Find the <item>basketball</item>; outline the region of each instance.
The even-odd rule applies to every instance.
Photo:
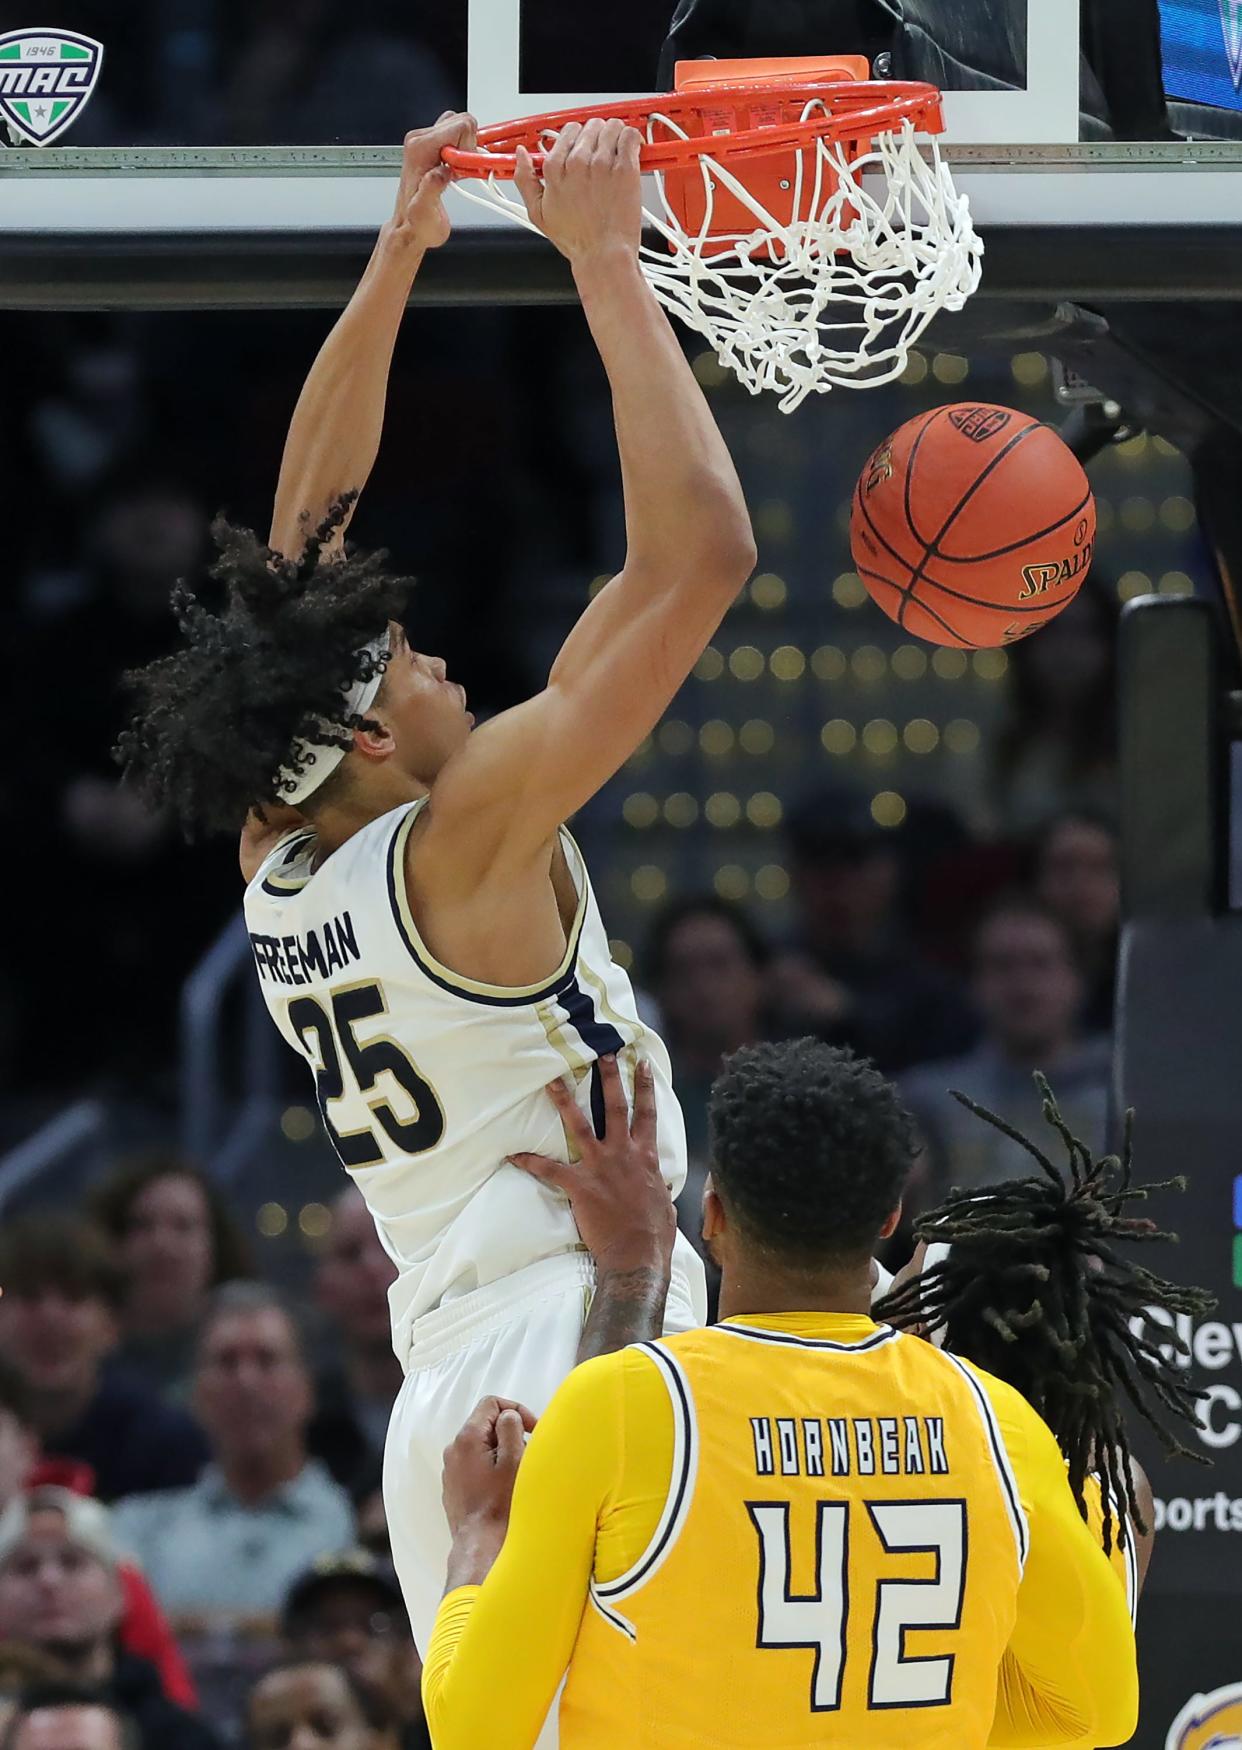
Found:
[[[903,629],[927,642],[960,648],[991,648],[1012,644],[1039,630],[1072,602],[1091,567],[1096,534],[1096,506],[1084,469],[1055,431],[1029,415],[997,405],[958,405],[938,408],[907,423],[873,453],[858,483],[851,508],[851,548],[856,569],[873,600]]]

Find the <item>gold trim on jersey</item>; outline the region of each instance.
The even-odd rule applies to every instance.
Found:
[[[260,873],[259,879],[262,890],[281,898],[284,894],[301,891],[308,883],[313,875],[314,870],[295,880],[272,873]],[[291,852],[301,849],[315,837],[314,830],[294,829],[291,834],[280,840],[270,855],[269,862],[279,857],[279,863],[283,864],[292,860]]]
[[[568,1017],[557,1013],[557,1004],[554,998],[537,1005],[536,1012],[550,1045],[565,1061],[576,1081],[580,1082],[590,1070],[594,1061],[594,1055],[579,1050],[567,1036],[567,1030],[576,1031]]]
[[[639,1019],[627,1019],[619,1014],[609,1001],[606,985],[603,979],[581,960],[576,971],[580,982],[590,986],[598,998],[596,1006],[605,1019],[627,1039],[631,1047],[637,1047],[648,1030]]]
[[[555,1002],[550,1000],[537,1006],[536,1012],[550,1045],[565,1060],[576,1089],[589,1076],[593,1060],[580,1054],[565,1035],[571,1023],[557,1014]],[[571,1163],[580,1159],[581,1155],[567,1128],[562,1125],[568,1158]]]
[[[561,840],[568,849],[567,859],[579,898],[562,961],[551,976],[526,986],[501,986],[470,978],[444,965],[429,950],[420,935],[410,910],[405,881],[405,853],[409,834],[427,799],[415,802],[395,831],[389,853],[388,882],[395,921],[413,959],[432,981],[457,994],[479,1001],[516,1005],[551,999],[573,975],[591,891],[584,858],[568,830],[561,827]]]

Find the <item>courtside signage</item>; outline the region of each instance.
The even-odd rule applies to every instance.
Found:
[[[49,27],[36,27],[0,34],[0,118],[7,124],[11,138],[39,147],[52,143],[76,121],[94,91],[103,61],[103,46],[95,40],[77,33]]]

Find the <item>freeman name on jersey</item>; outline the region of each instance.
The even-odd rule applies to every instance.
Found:
[[[303,985],[315,978],[325,979],[333,972],[361,958],[353,922],[347,910],[300,935],[288,934],[281,937],[250,932],[250,940],[261,980],[288,985]]]
[[[900,1417],[773,1418],[764,1416],[750,1417],[757,1476],[942,1475],[948,1474],[943,1417],[907,1415]]]

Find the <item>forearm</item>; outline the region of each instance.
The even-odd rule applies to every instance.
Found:
[[[445,1596],[462,1587],[481,1586],[494,1566],[504,1542],[505,1526],[492,1526],[470,1522],[457,1528],[452,1537],[446,1575]]]
[[[629,248],[616,248],[574,261],[574,273],[583,307],[610,383],[624,490],[628,547],[627,568],[647,562],[665,568],[671,560],[684,575],[719,556],[750,548],[751,532],[744,497],[729,452],[667,320]]]
[[[670,1263],[662,1258],[653,1258],[598,1270],[595,1290],[577,1352],[577,1363],[613,1352],[635,1342],[648,1341],[661,1335],[670,1277]]]
[[[397,333],[424,251],[386,223],[356,291],[322,347],[304,385],[291,422],[281,466],[270,539],[273,550],[292,556],[301,550],[307,529],[314,529],[337,498],[363,488],[375,462],[382,429],[391,361]]]

